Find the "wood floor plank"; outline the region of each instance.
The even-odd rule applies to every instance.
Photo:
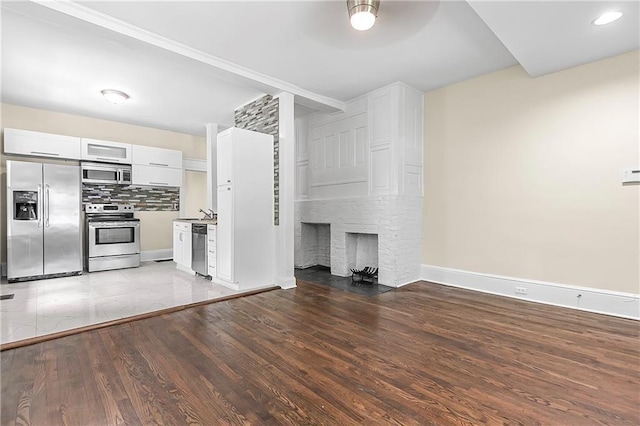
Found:
[[[2,385],[1,424],[90,424],[94,425],[141,424],[247,424],[251,425],[300,424],[334,425],[339,424],[580,424],[640,425],[640,322],[531,303],[423,282],[371,297],[364,297],[301,281],[295,290],[278,290],[148,318],[2,352],[0,365]]]
[[[170,347],[174,345],[181,348],[179,353],[172,353],[168,356],[160,351],[146,353],[164,370],[172,372],[177,389],[172,395],[178,405],[182,406],[184,412],[193,413],[188,421],[199,424],[206,424],[206,418],[216,418],[235,423],[245,423],[249,420],[241,415],[236,408],[223,398],[221,392],[211,392],[214,390],[211,384],[203,374],[209,375],[213,378],[223,377],[223,371],[217,357],[208,357],[209,353],[208,349],[195,339],[183,339],[181,333],[187,330],[168,329],[166,333],[159,332],[151,325],[143,331],[149,340],[157,347]],[[207,369],[203,372],[198,368],[201,363],[200,359],[203,355],[215,364],[206,363]],[[210,400],[219,400],[222,404],[211,404]],[[258,417],[250,416],[252,421],[257,421]],[[159,323],[158,327],[163,327],[164,323]]]
[[[80,365],[85,383],[92,383],[91,389],[96,402],[100,402],[103,409],[105,417],[110,424],[120,425],[125,424],[135,424],[137,417],[125,417],[130,414],[121,412],[118,402],[125,397],[124,392],[118,381],[111,379],[116,376],[115,369],[108,363],[102,362],[104,351],[100,343],[100,333],[87,333],[83,335],[83,347],[79,349],[82,361]]]

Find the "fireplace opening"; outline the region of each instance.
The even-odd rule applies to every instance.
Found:
[[[365,268],[378,268],[378,234],[358,233],[346,233],[346,246],[347,266],[348,270],[361,270]]]
[[[301,232],[301,237],[302,253],[301,258],[297,267],[302,268],[317,266],[331,267],[331,237],[330,224],[320,223],[302,223]]]

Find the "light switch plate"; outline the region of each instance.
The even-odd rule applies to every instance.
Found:
[[[623,172],[623,178],[622,183],[640,183],[640,168],[638,169],[632,169],[628,168],[630,169],[624,169]]]

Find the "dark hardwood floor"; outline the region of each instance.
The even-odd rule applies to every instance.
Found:
[[[277,290],[56,339],[1,352],[1,425],[26,424],[39,425],[264,424],[532,424],[575,425],[598,424],[640,424],[640,322],[535,304],[427,283],[418,283],[375,296],[365,297],[301,281],[295,290]]]

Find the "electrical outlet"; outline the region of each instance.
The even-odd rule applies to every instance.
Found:
[[[521,287],[516,287],[515,290],[516,294],[520,294],[525,295],[527,294],[527,288]]]

